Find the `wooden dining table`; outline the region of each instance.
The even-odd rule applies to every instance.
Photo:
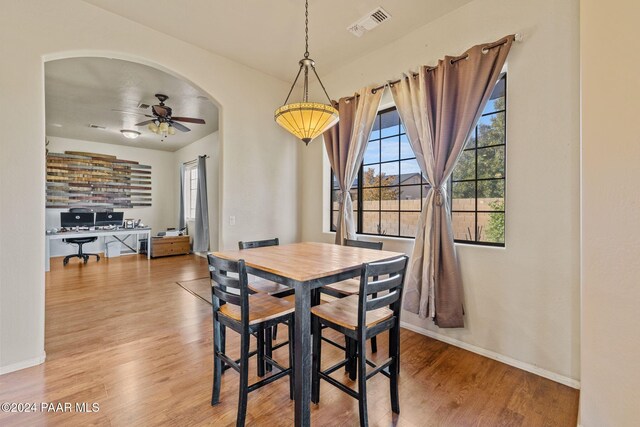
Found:
[[[400,253],[313,242],[298,243],[230,251],[215,252],[214,255],[229,260],[244,260],[248,273],[293,288],[295,292],[294,366],[295,388],[294,394],[295,404],[295,426],[310,426],[311,372],[311,323],[310,314],[312,290],[333,283],[358,276],[364,263],[387,260],[404,255]]]

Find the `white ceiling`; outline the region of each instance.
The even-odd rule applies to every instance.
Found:
[[[156,30],[254,68],[285,81],[292,81],[298,68],[298,61],[304,54],[304,0],[192,0],[186,1],[164,0],[84,0],[86,2]],[[366,54],[467,3],[472,0],[311,0],[309,5],[310,55],[316,62],[320,76],[358,57]],[[345,29],[373,10],[380,5],[393,17],[358,39]]]
[[[174,151],[218,129],[218,110],[201,91],[166,73],[137,63],[105,58],[75,58],[48,62],[45,66],[47,135],[170,151]],[[289,83],[298,71],[298,61],[304,53],[304,0],[190,0],[186,2],[171,0],[83,0],[89,3],[143,25],[266,73]],[[321,76],[400,37],[473,0],[310,0],[310,52]],[[179,132],[164,139],[143,127],[134,127],[151,111],[137,108],[139,103],[156,104],[155,93],[164,93],[170,97],[166,104],[172,108],[174,115],[206,119],[206,125],[184,123],[193,130],[187,133]],[[392,17],[358,39],[345,29],[378,7],[382,6]],[[121,128],[139,130],[143,134],[135,140],[125,139],[120,132]],[[107,130],[91,129],[89,124],[104,126]]]
[[[50,61],[45,64],[46,131],[48,136],[53,136],[169,151],[174,151],[218,130],[218,110],[205,94],[184,81],[162,71],[140,64],[114,59],[84,57]],[[157,104],[156,92],[170,96],[165,104],[173,109],[173,116],[203,118],[207,124],[183,123],[192,130],[188,132],[177,132],[164,138],[148,130],[146,126],[136,127],[135,124],[148,119],[144,114],[151,114],[151,109],[138,109],[140,103],[151,105]],[[142,134],[135,140],[125,138],[121,133],[121,129],[137,130]],[[90,124],[104,126],[105,130],[90,128]]]

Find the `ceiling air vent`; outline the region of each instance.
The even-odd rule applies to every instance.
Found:
[[[94,124],[89,124],[89,128],[97,129],[102,130],[106,130],[106,127],[104,126],[102,126]]]
[[[151,106],[149,104],[143,103],[139,103],[137,106],[137,108],[142,109],[147,109]]]
[[[348,27],[347,30],[356,36],[360,37],[367,32],[370,31],[382,23],[388,20],[392,16],[381,7],[378,7],[362,18],[353,24]]]

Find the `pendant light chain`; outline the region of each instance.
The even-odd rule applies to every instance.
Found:
[[[314,62],[309,56],[309,1],[305,0],[305,50],[303,59],[299,61],[299,69],[283,105],[274,112],[275,122],[307,144],[316,137],[332,127],[339,121],[339,112],[334,106],[315,68]],[[313,72],[329,102],[329,105],[316,102],[309,102],[309,82],[310,68]],[[303,101],[291,104],[287,103],[303,70]]]
[[[304,57],[307,58],[309,57],[309,53],[308,42],[309,38],[308,33],[308,0],[305,0],[305,50]]]

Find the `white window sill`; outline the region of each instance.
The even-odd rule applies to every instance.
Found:
[[[369,235],[355,234],[358,238],[362,237],[366,240],[384,241],[388,241],[413,244],[415,240],[414,238],[410,238],[393,236]],[[505,250],[506,246],[477,245],[475,244],[453,242],[457,247],[461,247],[479,249]],[[324,231],[322,235],[334,237],[336,232],[332,231]]]

